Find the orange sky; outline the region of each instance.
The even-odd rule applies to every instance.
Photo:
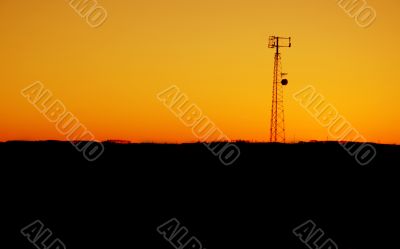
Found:
[[[368,4],[377,10],[377,19],[371,27],[363,29],[338,6],[335,0],[206,0],[198,1],[168,0],[97,0],[108,11],[108,19],[101,27],[93,29],[69,6],[66,0],[0,0],[0,100],[0,141],[21,139],[36,140],[65,138],[20,94],[21,89],[39,80],[99,139],[122,139],[137,142],[174,142],[197,141],[190,131],[157,100],[156,94],[175,83],[231,139],[265,141],[269,140],[269,126],[272,84],[273,50],[266,47],[268,35],[293,36],[293,48],[283,50],[283,70],[288,72],[289,84],[285,89],[287,141],[326,140],[328,130],[322,127],[292,98],[292,94],[311,84],[369,141],[385,143],[400,143],[400,85],[397,79],[400,51],[399,12],[400,4],[398,0],[367,0]]]

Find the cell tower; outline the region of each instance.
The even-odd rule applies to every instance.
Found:
[[[273,82],[272,99],[271,121],[270,132],[270,142],[278,142],[285,143],[285,131],[284,112],[283,91],[283,87],[288,84],[288,80],[283,77],[288,74],[282,72],[281,59],[281,55],[278,48],[287,47],[291,47],[291,37],[284,37],[270,36],[269,39],[268,48],[275,48],[276,50],[274,62]]]

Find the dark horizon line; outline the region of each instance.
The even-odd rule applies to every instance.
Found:
[[[200,141],[196,142],[135,142],[127,140],[106,140],[100,141],[78,140],[71,141],[65,140],[54,140],[48,139],[50,140],[14,140],[0,141],[0,143],[43,143],[48,142],[69,143],[92,142],[104,143],[119,144],[144,144],[167,145],[179,145],[196,144],[200,144],[205,143]],[[261,142],[245,140],[235,140],[233,141],[219,141],[205,142],[208,143],[227,143],[238,144],[242,143],[251,144],[285,144],[289,145],[294,144],[301,144],[308,143],[306,144],[321,143],[344,143],[365,144],[361,142],[347,141],[325,140],[311,140],[307,141],[287,142],[286,143],[280,142]],[[365,142],[366,144],[385,145],[391,145],[400,146],[399,144],[378,143],[374,142]]]

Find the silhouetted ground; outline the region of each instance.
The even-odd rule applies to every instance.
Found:
[[[399,176],[396,169],[400,166],[400,146],[376,145],[377,156],[369,166],[360,166],[338,143],[272,144],[258,144],[238,143],[242,154],[233,166],[225,166],[202,144],[165,145],[153,144],[121,144],[105,143],[105,152],[96,162],[89,162],[68,142],[0,142],[1,170],[2,237],[15,241],[12,248],[35,248],[18,231],[38,218],[70,248],[145,248],[173,248],[155,229],[170,218],[176,218],[209,249],[214,248],[282,248],[286,249],[307,248],[292,233],[292,229],[309,219],[315,221],[319,227],[343,249],[372,248],[392,248],[398,234],[398,220]]]

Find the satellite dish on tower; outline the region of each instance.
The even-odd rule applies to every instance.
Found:
[[[281,80],[281,84],[284,86],[288,85],[288,80],[285,78],[283,77],[288,75],[288,73],[281,73],[281,77],[284,79]]]

